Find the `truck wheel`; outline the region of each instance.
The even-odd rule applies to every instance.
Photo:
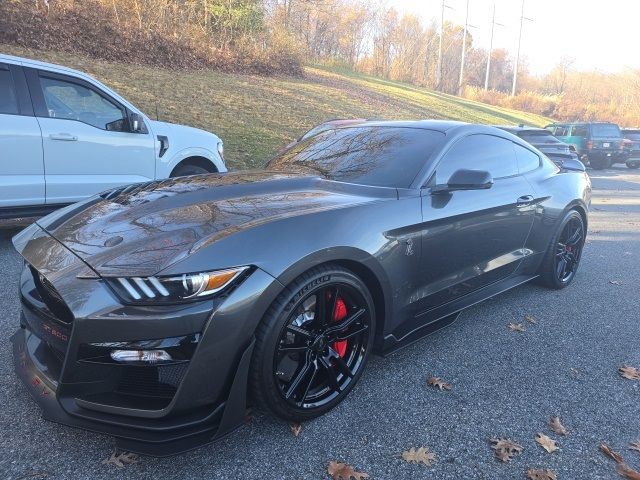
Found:
[[[626,163],[627,167],[631,169],[636,169],[640,168],[640,160],[638,161],[632,161],[634,162],[628,161]]]
[[[593,158],[589,159],[589,161],[590,166],[594,169],[599,170],[605,169],[610,167],[610,161],[606,158]]]
[[[185,164],[187,165],[182,165],[175,168],[171,175],[172,178],[175,177],[194,175],[206,174],[211,172],[201,166],[193,165]]]

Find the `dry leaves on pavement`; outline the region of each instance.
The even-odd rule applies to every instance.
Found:
[[[524,314],[524,319],[528,322],[532,324],[536,324],[537,323],[537,319],[532,315],[530,314],[526,314],[525,316]]]
[[[555,416],[552,416],[549,421],[549,426],[552,431],[560,435],[567,435],[568,431],[562,424],[559,417]]]
[[[101,463],[105,465],[113,465],[120,469],[125,467],[126,465],[136,463],[139,459],[138,455],[133,453],[125,452],[115,452],[110,455],[107,459],[104,459]]]
[[[620,367],[618,371],[621,376],[627,379],[634,380],[640,380],[640,370],[634,367],[624,365],[626,366]]]
[[[490,440],[493,445],[491,447],[494,451],[496,458],[503,462],[509,462],[516,453],[520,453],[524,450],[522,446],[509,439],[503,438],[495,438]]]
[[[600,449],[603,453],[611,458],[615,461],[620,464],[624,463],[622,456],[618,453],[612,450],[607,444],[603,442],[600,446]]]
[[[428,385],[432,386],[439,389],[440,390],[451,390],[451,386],[448,382],[438,377],[432,376],[428,378]]]
[[[640,480],[640,472],[633,469],[624,463],[620,463],[617,468],[617,473],[621,476],[630,480]]]
[[[553,470],[547,469],[527,469],[527,478],[530,480],[557,480],[557,474]]]
[[[549,453],[552,453],[560,449],[556,446],[556,441],[545,435],[540,433],[538,433],[535,438],[535,441],[544,449]]]
[[[436,459],[435,453],[431,452],[425,447],[415,448],[413,447],[408,450],[402,452],[402,457],[406,462],[411,463],[422,463],[430,467]]]
[[[298,423],[291,423],[290,426],[291,431],[294,436],[294,437],[298,437],[302,431],[302,425]]]
[[[513,331],[523,332],[527,331],[522,323],[509,323],[508,326],[509,329]]]
[[[637,442],[632,442],[629,447],[629,450],[634,450],[638,452],[640,452],[640,441],[635,441]]]
[[[351,479],[359,480],[368,479],[369,475],[365,473],[355,471],[353,467],[347,464],[339,462],[330,462],[327,469],[328,474],[330,474],[333,480],[353,480]]]

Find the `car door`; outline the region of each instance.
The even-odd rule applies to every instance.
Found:
[[[505,278],[514,273],[525,253],[524,246],[533,222],[534,209],[531,205],[534,193],[532,187],[519,173],[513,142],[501,137],[483,134],[473,134],[458,140],[444,155],[438,164],[429,185],[446,184],[453,173],[460,169],[484,170],[490,172],[494,182],[491,188],[482,190],[462,190],[446,193],[434,193],[429,189],[424,189],[422,198],[423,220],[421,274],[423,285],[420,309],[423,313],[485,286]]]
[[[45,201],[45,186],[41,131],[33,111],[22,69],[19,65],[0,63],[0,208],[43,205]],[[15,212],[15,208],[10,209]]]
[[[116,186],[155,179],[155,164],[154,141],[146,126],[137,132],[131,132],[128,109],[96,86],[80,78],[46,71],[26,70],[36,114],[42,131],[47,204],[71,203]]]

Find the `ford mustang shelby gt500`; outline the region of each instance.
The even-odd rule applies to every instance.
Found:
[[[248,400],[283,419],[297,422],[320,415],[340,403],[356,384],[372,352],[387,353],[451,322],[462,309],[534,278],[551,288],[563,288],[574,280],[585,239],[591,187],[582,165],[558,167],[525,141],[497,128],[446,121],[369,122],[332,129],[306,139],[268,161],[263,170],[191,176],[122,187],[59,210],[22,231],[12,240],[25,261],[20,282],[22,309],[19,331],[12,337],[17,371],[42,408],[46,419],[115,436],[121,449],[155,455],[175,454],[219,438],[242,424]]]

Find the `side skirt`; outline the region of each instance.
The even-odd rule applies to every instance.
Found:
[[[536,278],[539,275],[515,275],[490,285],[417,316],[389,334],[384,337],[381,354],[385,356],[411,344],[423,337],[449,325],[457,319],[461,311],[490,298]]]

